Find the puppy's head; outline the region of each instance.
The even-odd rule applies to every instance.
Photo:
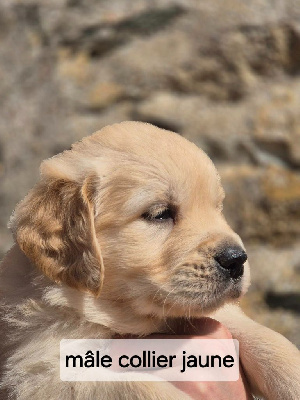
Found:
[[[222,203],[224,195],[216,169],[204,152],[177,134],[146,124],[134,122],[127,122],[107,127],[77,143],[70,150],[43,162],[41,180],[18,206],[12,220],[12,225],[17,242],[28,258],[52,280],[92,294],[106,300],[125,303],[138,313],[146,315],[169,316],[199,315],[207,313],[244,293],[249,281],[247,258],[240,238],[227,224],[222,213]]]

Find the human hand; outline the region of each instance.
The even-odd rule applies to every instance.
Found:
[[[185,381],[171,382],[172,384],[195,400],[248,400],[252,399],[252,396],[242,369],[241,364],[240,365],[240,373],[238,381],[204,382],[187,382]],[[155,335],[155,337],[168,338],[175,338],[180,339],[188,337],[192,339],[232,339],[232,335],[226,327],[214,319],[208,318],[202,318],[200,319],[191,321],[191,325],[182,327],[182,332],[178,331],[183,335]]]
[[[240,363],[240,370],[239,379],[236,381],[173,381],[169,382],[183,392],[189,395],[192,400],[248,400],[253,399],[250,391]],[[166,334],[153,334],[147,337],[143,337],[143,339],[217,339],[233,339],[231,334],[225,326],[219,322],[210,318],[202,318],[194,320],[190,320],[188,325],[185,320],[182,325],[176,326],[176,335]],[[134,338],[133,336],[129,335],[121,338]],[[117,354],[119,350],[116,343],[115,348]],[[131,348],[128,344],[127,349]]]

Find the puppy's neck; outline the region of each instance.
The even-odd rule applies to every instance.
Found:
[[[46,277],[34,266],[20,249],[16,243],[6,255],[1,265],[1,270],[0,289],[6,299],[9,299],[10,304],[20,305],[29,302],[34,301],[41,306],[41,314],[45,308],[50,308],[54,310],[57,319],[62,309],[72,318],[77,318],[82,322],[93,326],[93,332],[97,332],[101,336],[110,336],[119,335],[123,336],[129,334],[137,336],[144,336],[153,333],[177,333],[178,330],[179,318],[162,318],[158,316],[143,314],[138,313],[134,303],[121,301],[122,299],[114,301],[100,297],[96,298],[91,295],[63,285],[59,285],[51,281]]]

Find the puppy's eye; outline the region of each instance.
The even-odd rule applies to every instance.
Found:
[[[147,212],[142,215],[142,218],[147,220],[157,222],[155,221],[162,222],[170,220],[174,220],[174,213],[172,209],[170,208],[166,208],[164,209],[159,211],[153,212]]]

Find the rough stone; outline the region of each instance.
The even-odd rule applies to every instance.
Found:
[[[255,168],[248,166],[227,166],[220,169],[221,176],[226,194],[224,209],[225,214],[231,222],[233,226],[240,234],[245,239],[273,243],[287,243],[293,240],[300,235],[300,174],[275,166],[264,168]]]
[[[280,331],[299,344],[297,307],[293,306],[299,292],[298,269],[293,267],[293,257],[298,257],[297,245],[300,239],[300,170],[300,77],[300,2],[292,0],[226,0],[222,1],[174,0],[89,0],[5,0],[0,2],[0,220],[0,254],[4,253],[12,242],[6,224],[13,209],[38,178],[38,168],[41,161],[69,147],[74,142],[108,124],[129,119],[148,121],[164,128],[174,130],[193,141],[207,152],[219,169],[227,195],[224,212],[230,223],[251,247],[249,251],[253,270],[253,286],[243,303],[254,318]]]
[[[268,326],[286,336],[300,347],[300,338],[298,330],[300,319],[300,304],[299,299],[300,277],[300,252],[299,241],[293,245],[288,245],[285,247],[275,247],[268,245],[247,245],[247,251],[251,268],[251,279],[252,283],[248,292],[241,302],[242,307],[247,314],[259,322]]]

